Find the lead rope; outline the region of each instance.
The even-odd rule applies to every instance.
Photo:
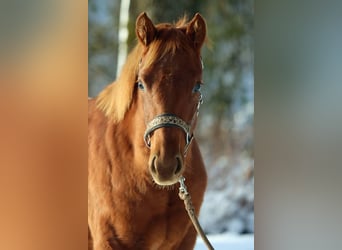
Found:
[[[179,180],[180,185],[179,190],[179,195],[180,199],[184,201],[185,208],[198,234],[199,234],[209,250],[214,250],[213,246],[212,246],[199,223],[199,222],[195,214],[195,212],[191,199],[191,197],[187,190],[185,183],[185,179],[182,175]]]

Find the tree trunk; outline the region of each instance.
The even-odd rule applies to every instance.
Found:
[[[130,0],[121,0],[119,18],[119,22],[118,37],[119,41],[118,46],[118,56],[117,71],[116,76],[118,77],[120,73],[122,67],[126,59],[127,55],[127,44],[129,31],[128,28],[129,16],[129,12]]]

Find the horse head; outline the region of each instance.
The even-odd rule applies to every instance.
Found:
[[[202,100],[200,89],[202,84],[202,73],[203,65],[201,60],[200,51],[206,37],[206,25],[204,19],[197,13],[190,22],[180,21],[176,25],[166,24],[154,25],[144,12],[136,19],[136,34],[141,47],[141,58],[136,58],[139,62],[136,85],[137,102],[142,111],[141,117],[146,125],[144,137],[146,145],[149,149],[149,158],[148,163],[149,171],[155,183],[162,186],[175,184],[186,169],[185,162],[185,157],[187,149],[190,145],[196,123],[199,106]]]

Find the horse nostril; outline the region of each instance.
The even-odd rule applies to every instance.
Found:
[[[177,174],[181,171],[182,167],[182,163],[180,157],[178,156],[176,157],[177,163],[177,165],[174,173]]]
[[[157,173],[156,166],[155,165],[157,156],[154,156],[151,163],[151,170],[155,175]]]

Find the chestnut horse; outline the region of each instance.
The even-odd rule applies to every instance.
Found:
[[[184,175],[197,216],[203,199],[207,178],[202,158],[196,140],[191,138],[196,124],[198,109],[201,101],[202,67],[200,51],[206,37],[206,24],[201,15],[197,13],[189,23],[183,18],[175,24],[164,24],[154,25],[144,12],[136,19],[136,34],[139,42],[130,54],[117,81],[106,87],[96,98],[89,100],[88,131],[88,228],[89,248],[97,250],[108,249],[153,249],[193,249],[196,241],[196,232],[189,219],[182,200],[179,199],[176,185],[180,177]]]

